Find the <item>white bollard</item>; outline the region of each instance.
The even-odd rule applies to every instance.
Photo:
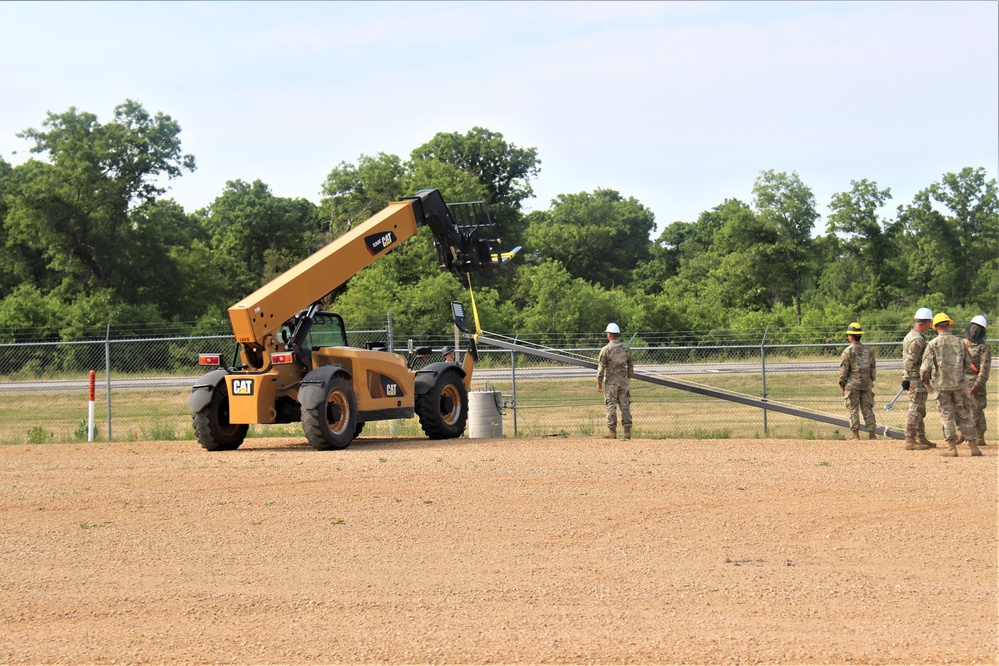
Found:
[[[96,374],[94,370],[91,370],[89,374],[89,393],[88,416],[88,442],[94,442],[94,437],[95,392],[95,378]]]

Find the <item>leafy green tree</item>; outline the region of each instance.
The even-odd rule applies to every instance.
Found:
[[[651,253],[650,233],[655,228],[654,215],[633,197],[625,199],[616,190],[598,189],[592,193],[564,194],[558,196],[548,211],[535,211],[528,216],[527,245],[532,254],[559,261],[573,276],[608,287],[630,284],[634,267],[641,262],[648,261]]]
[[[405,171],[399,157],[379,152],[376,156],[360,155],[357,164],[341,162],[328,175],[321,188],[320,215],[326,231],[325,241],[328,242],[340,236],[354,225],[365,220],[384,208],[389,202],[398,200],[401,196],[412,193],[403,191],[400,181]]]
[[[958,173],[948,173],[938,182],[917,193],[911,205],[900,209],[899,218],[906,231],[903,241],[909,264],[910,282],[915,283],[917,295],[942,292],[950,303],[962,303],[993,311],[999,303],[996,295],[999,290],[999,203],[995,179],[988,179],[984,168],[965,167]]]
[[[486,195],[478,198],[488,204],[492,219],[498,225],[503,242],[507,249],[524,244],[525,222],[521,210],[523,201],[533,196],[531,181],[540,171],[540,162],[536,148],[521,148],[507,141],[502,134],[480,127],[474,127],[463,135],[456,132],[436,134],[432,139],[411,152],[409,165],[413,165],[430,160],[447,164],[476,178],[485,189]],[[496,281],[504,283],[501,274]]]
[[[722,222],[721,227],[715,232],[713,249],[717,254],[705,276],[701,292],[705,299],[723,309],[735,309],[737,314],[745,310],[766,311],[781,303],[784,291],[781,279],[783,275],[780,265],[779,230],[739,200],[728,200],[716,210]]]
[[[844,248],[848,255],[857,258],[851,264],[859,268],[854,277],[855,281],[867,283],[859,302],[860,307],[882,309],[899,298],[896,258],[899,252],[896,238],[899,228],[896,224],[881,217],[878,212],[891,197],[890,189],[879,189],[875,182],[863,179],[859,181],[851,180],[851,191],[834,194],[830,204],[831,213],[827,222],[827,229],[831,232],[840,232],[848,236]]]
[[[596,332],[602,331],[607,322],[613,320],[626,327],[634,310],[631,300],[620,290],[608,290],[571,275],[567,269],[557,260],[549,259],[536,265],[522,267],[518,274],[520,281],[517,300],[520,310],[520,330],[527,333],[542,334],[547,342],[557,344],[562,342],[567,334],[591,331]]]
[[[251,183],[239,180],[228,182],[223,193],[207,208],[198,212],[226,289],[222,295],[230,304],[241,299],[308,256],[315,248],[317,213],[315,205],[303,198],[291,199],[274,196],[267,185],[258,180]]]
[[[665,227],[651,248],[649,260],[638,264],[633,277],[632,289],[638,293],[657,294],[662,292],[665,280],[678,274],[690,259],[702,253],[711,252],[714,241],[714,235],[724,224],[722,209],[733,200],[729,200],[712,210],[701,213],[695,222],[676,221]]]
[[[812,256],[812,232],[819,217],[814,194],[800,179],[796,171],[791,174],[766,170],[755,180],[753,190],[757,214],[776,231],[775,257],[782,274],[782,282],[790,286],[799,324],[801,320],[801,299],[808,280],[816,271]]]
[[[411,162],[417,162],[431,159],[449,164],[476,177],[489,193],[488,203],[497,204],[519,208],[523,200],[534,195],[529,179],[538,175],[540,166],[536,148],[520,148],[506,141],[501,133],[475,126],[464,135],[454,132],[436,134],[431,140],[411,151]]]
[[[33,159],[15,168],[5,221],[8,246],[21,247],[21,258],[32,265],[33,255],[42,257],[48,278],[35,280],[47,289],[59,281],[67,284],[69,289],[88,291],[126,284],[138,268],[135,254],[127,251],[144,231],[132,222],[131,214],[164,192],[158,180],[174,178],[194,168],[194,157],[180,153],[179,125],[165,114],[150,115],[138,104],[130,100],[115,109],[113,121],[102,125],[94,115],[72,109],[62,114],[49,114],[41,129],[27,129],[18,136],[36,141],[31,152],[48,154],[48,163]],[[138,257],[142,264],[148,263],[151,257]]]

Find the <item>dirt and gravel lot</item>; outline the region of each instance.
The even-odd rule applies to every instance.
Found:
[[[997,448],[991,441],[982,458],[942,459],[935,451],[904,452],[899,441],[677,440],[522,439],[488,440],[360,439],[344,452],[315,452],[297,438],[248,440],[237,452],[209,453],[188,441],[3,447],[0,451],[0,525],[3,565],[0,581],[0,663],[83,663],[963,663],[997,662]]]

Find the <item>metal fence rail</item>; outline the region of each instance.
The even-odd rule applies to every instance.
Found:
[[[87,440],[88,374],[96,369],[98,378],[96,439],[113,441],[195,439],[186,403],[190,385],[201,372],[196,360],[199,352],[231,353],[234,347],[231,335],[198,336],[0,344],[0,444],[81,442]],[[632,347],[637,372],[687,379],[709,386],[834,414],[846,414],[836,380],[843,343],[777,344],[736,342],[731,344],[701,345],[640,344]],[[591,370],[551,360],[540,355],[482,347],[471,390],[498,390],[504,398],[503,431],[505,436],[590,436],[602,432],[605,409]],[[735,438],[772,437],[821,439],[843,437],[842,428],[635,381],[631,390],[636,437],[673,438]],[[867,343],[876,351],[878,374],[875,409],[880,425],[904,426],[906,399],[890,412],[883,409],[899,388],[901,341]],[[352,345],[360,346],[369,341],[385,341],[398,351],[424,344],[437,350],[455,340],[445,336],[415,341],[393,335],[390,319],[385,329],[347,332]],[[422,435],[414,419],[367,424],[363,436]],[[579,336],[578,345],[555,350],[596,360],[599,349],[592,336]],[[251,436],[301,436],[300,425],[251,426]],[[994,433],[999,420],[995,383],[990,381],[989,420]],[[931,405],[927,419],[928,432],[939,432],[939,419]]]

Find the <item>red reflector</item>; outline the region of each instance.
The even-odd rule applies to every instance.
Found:
[[[294,362],[293,354],[288,352],[283,352],[281,353],[275,353],[271,354],[271,362],[274,364],[288,364]]]
[[[217,354],[199,354],[199,365],[210,366],[220,366],[220,356]]]

